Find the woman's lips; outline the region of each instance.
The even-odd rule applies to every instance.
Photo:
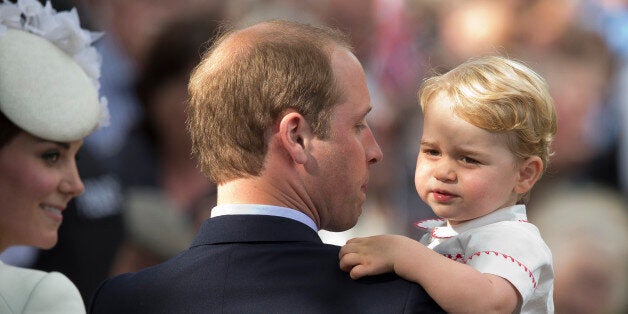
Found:
[[[48,216],[55,220],[60,222],[63,220],[62,211],[61,209],[55,207],[49,206],[41,206],[44,210]]]

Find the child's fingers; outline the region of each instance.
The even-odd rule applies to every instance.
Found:
[[[355,280],[365,276],[366,274],[367,276],[366,267],[363,265],[355,265],[357,266],[353,267],[349,273],[351,278]]]
[[[342,256],[349,253],[356,253],[358,248],[355,241],[349,242],[350,240],[343,246],[342,246],[339,252],[339,258],[340,258],[344,257]]]
[[[360,257],[358,254],[354,253],[349,253],[342,256],[339,262],[339,267],[340,265],[341,270],[349,272],[353,268],[357,265],[360,264]]]
[[[348,244],[343,245],[341,248],[338,256],[341,260],[343,256],[349,253],[350,253],[350,247],[349,249]]]
[[[362,238],[353,238],[349,239],[346,243],[346,244],[355,243],[359,242]]]

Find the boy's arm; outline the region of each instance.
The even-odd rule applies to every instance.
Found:
[[[482,273],[465,264],[454,261],[431,250],[418,242],[406,237],[394,235],[383,235],[371,237],[350,239],[340,250],[340,269],[350,272],[350,276],[354,279],[369,275],[379,274],[393,271],[403,278],[420,284],[441,307],[448,312],[455,312],[510,313],[514,311],[519,301],[519,295],[515,287],[508,281],[498,276]]]

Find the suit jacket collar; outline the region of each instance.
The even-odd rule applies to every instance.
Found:
[[[207,219],[202,225],[192,244],[192,247],[201,245],[227,243],[258,242],[306,242],[323,243],[318,234],[305,224],[291,219],[280,217],[264,215],[226,215]]]

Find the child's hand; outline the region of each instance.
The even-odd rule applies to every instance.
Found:
[[[403,236],[391,235],[382,235],[363,238],[355,238],[348,241],[341,249],[339,254],[340,262],[340,268],[345,271],[350,272],[351,279],[357,279],[369,275],[374,275],[386,273],[394,271],[394,266],[397,259],[402,257],[403,252],[404,243],[412,240]]]

